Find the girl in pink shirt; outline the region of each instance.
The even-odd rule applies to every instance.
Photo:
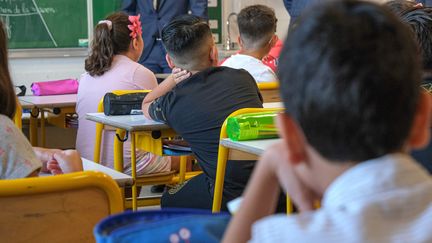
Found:
[[[76,110],[79,116],[79,125],[77,137],[76,147],[83,157],[89,159],[93,159],[93,155],[95,139],[95,130],[96,124],[85,119],[85,113],[97,112],[98,103],[105,94],[114,90],[153,90],[157,85],[156,78],[152,72],[137,62],[143,50],[144,46],[143,40],[141,36],[141,24],[135,16],[128,17],[126,14],[118,12],[108,16],[106,20],[101,21],[95,26],[94,36],[89,57],[85,61],[85,70],[88,71],[81,76],[79,86]],[[137,175],[169,171],[171,170],[171,161],[170,157],[164,156],[157,156],[147,152],[141,151],[137,151]],[[103,134],[101,154],[101,163],[106,166],[113,167],[113,147],[115,131],[105,130]],[[130,141],[124,142],[124,152],[125,172],[130,174],[130,158],[131,154],[130,147]]]

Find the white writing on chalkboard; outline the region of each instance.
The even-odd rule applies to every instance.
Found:
[[[9,8],[0,7],[0,14],[5,15],[12,15],[31,14],[37,14],[37,9],[34,7],[28,7],[23,4],[24,5],[20,6],[16,5],[13,9]],[[39,8],[39,11],[44,14],[56,13],[56,10],[53,8],[48,7],[46,8]]]
[[[8,37],[10,40],[13,30],[10,24],[10,17],[23,17],[33,15],[39,15],[40,18],[53,44],[57,47],[57,44],[51,32],[48,27],[42,14],[55,14],[56,10],[52,7],[48,7],[42,8],[37,6],[36,0],[27,1],[23,0],[0,0],[0,4],[2,4],[0,7],[0,15],[4,20]]]

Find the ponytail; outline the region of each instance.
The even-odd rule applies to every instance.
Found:
[[[130,24],[128,17],[125,13],[120,12],[109,15],[104,21],[100,21],[96,26],[94,32],[94,38],[91,44],[91,52],[89,56],[85,61],[85,70],[92,76],[101,76],[111,68],[114,55],[128,51],[131,40],[130,32],[127,26]]]

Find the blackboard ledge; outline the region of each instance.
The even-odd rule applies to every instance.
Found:
[[[45,49],[42,48],[38,49],[9,49],[9,58],[13,59],[30,58],[45,58],[54,57],[52,58],[59,57],[86,57],[88,54],[88,48],[47,48]]]

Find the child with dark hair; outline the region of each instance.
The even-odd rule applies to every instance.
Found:
[[[422,55],[423,73],[422,86],[430,92],[432,92],[432,8],[424,7],[418,3],[406,0],[396,0],[385,3],[405,24],[406,24],[412,29],[413,36],[419,47],[418,50]],[[421,150],[416,150],[412,152],[413,157],[431,173],[432,173],[432,142],[427,147]]]
[[[0,21],[0,139],[0,179],[11,179],[37,176],[40,170],[47,173],[58,174],[78,171],[82,170],[82,161],[77,151],[73,150],[68,150],[48,149],[32,147],[22,132],[16,127],[12,121],[16,110],[16,104],[17,100],[11,79],[8,67],[8,54],[6,40],[7,42],[5,27],[2,21]]]
[[[282,139],[266,151],[257,165],[244,195],[244,199],[227,230],[224,242],[280,242],[431,242],[432,204],[432,177],[408,154],[411,149],[424,146],[428,143],[431,118],[431,96],[420,89],[421,75],[421,66],[416,44],[412,38],[409,29],[384,7],[368,2],[347,0],[325,2],[303,15],[297,25],[288,35],[280,60],[281,91],[286,111],[278,116],[278,125]],[[279,193],[278,184],[288,193],[300,212],[295,215],[270,216]],[[314,203],[321,198],[321,209],[314,208]]]
[[[222,63],[221,65],[237,69],[244,69],[250,73],[257,82],[266,82],[279,81],[273,70],[262,62],[262,59],[267,55],[278,40],[276,34],[275,36],[277,20],[273,9],[263,5],[252,5],[241,10],[237,19],[240,35],[238,39],[238,42],[241,48],[238,54],[233,55]]]
[[[79,116],[79,125],[76,146],[78,150],[84,158],[93,159],[93,155],[95,139],[95,123],[85,119],[85,113],[97,112],[99,101],[103,98],[105,94],[114,90],[153,90],[157,85],[156,78],[152,72],[138,63],[137,63],[144,47],[143,40],[141,34],[141,24],[139,20],[139,16],[129,16],[121,12],[109,15],[105,20],[99,22],[96,26],[94,32],[94,39],[91,45],[91,51],[89,56],[85,61],[85,68],[87,72],[82,75],[80,79],[76,109]],[[137,175],[171,171],[171,158],[167,156],[157,156],[147,152],[141,151],[137,151]],[[103,137],[102,144],[101,160],[104,165],[113,168],[113,147],[115,131],[106,130]],[[125,173],[131,173],[130,159],[131,159],[130,141],[126,141],[124,145]]]
[[[239,70],[226,67],[216,67],[218,62],[217,50],[208,24],[196,16],[187,15],[174,18],[162,31],[162,41],[168,53],[166,57],[169,66],[189,70],[189,78],[179,83],[169,80],[162,82],[159,86],[146,96],[143,103],[143,111],[146,116],[155,120],[165,122],[188,142],[204,173],[193,178],[182,185],[164,193],[161,200],[161,207],[182,207],[211,209],[216,173],[219,139],[221,127],[227,116],[240,108],[255,107],[262,107],[262,100],[256,84],[251,75],[244,70]],[[226,210],[226,202],[241,195],[254,165],[255,161],[228,161],[227,170],[225,179],[222,210]]]

